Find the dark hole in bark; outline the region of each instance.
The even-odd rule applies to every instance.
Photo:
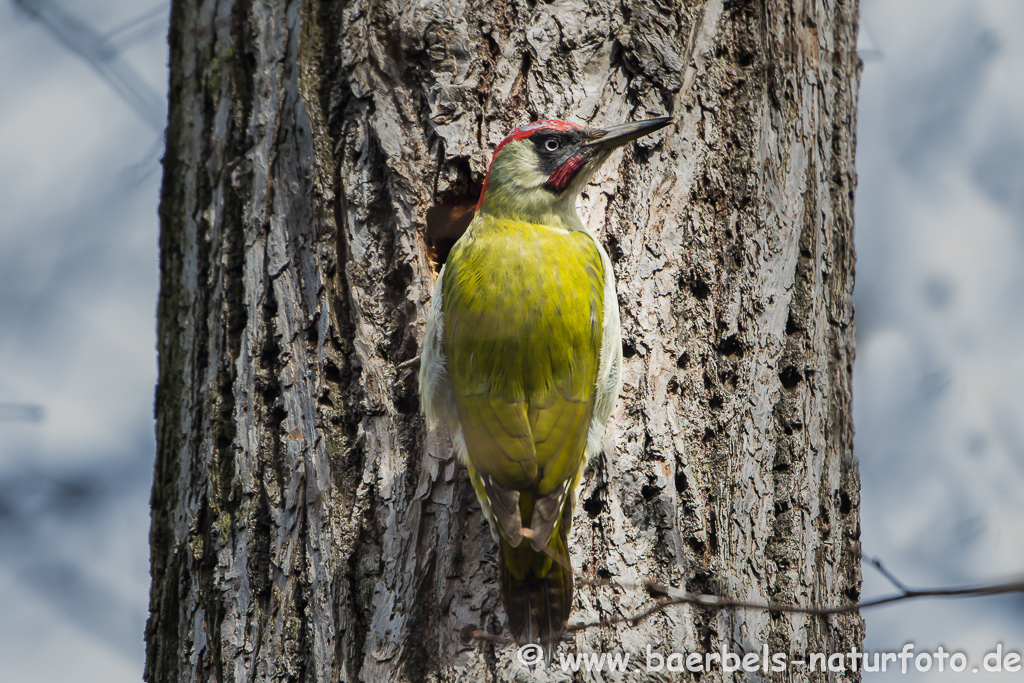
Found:
[[[676,364],[677,368],[681,369],[685,369],[687,367],[689,359],[687,354],[685,351],[679,355],[676,360]]]
[[[719,550],[719,543],[717,527],[717,516],[713,510],[709,516],[709,522],[708,541],[709,547],[712,553],[717,554]]]
[[[845,515],[850,513],[852,509],[852,504],[851,500],[849,496],[846,492],[840,492],[840,499],[839,510],[841,514]]]
[[[787,389],[793,389],[799,384],[802,378],[800,373],[795,366],[786,366],[780,374],[780,379],[783,386]]]
[[[622,349],[622,353],[624,358],[628,359],[633,357],[637,355],[637,351],[635,347],[627,342],[623,342]]]
[[[319,314],[317,314],[311,324],[305,327],[304,334],[305,338],[309,343],[314,344],[318,341],[319,335],[319,329],[317,321]]]
[[[616,264],[618,262],[623,258],[624,254],[618,239],[615,235],[609,234],[606,238],[606,243],[605,245],[611,261]]]
[[[743,357],[743,349],[742,345],[735,335],[731,335],[720,342],[718,349],[720,355],[739,359]]]
[[[333,383],[341,383],[341,375],[340,370],[331,360],[324,363],[324,377],[329,381]]]
[[[790,311],[787,319],[786,328],[786,334],[789,335],[796,333],[802,329],[794,317],[792,309]]]
[[[686,587],[689,592],[700,593],[712,593],[709,585],[711,577],[707,572],[697,571],[687,583]],[[702,550],[704,546],[703,543],[694,539],[690,539],[691,546],[697,543]]]
[[[690,286],[691,291],[696,298],[700,300],[705,300],[710,294],[710,287],[701,279],[698,276]]]
[[[605,506],[604,502],[601,498],[599,492],[595,491],[590,498],[585,499],[583,503],[583,507],[591,519],[596,518],[603,510]]]
[[[229,437],[223,433],[218,435],[216,440],[217,448],[223,451],[227,449],[233,442],[231,438],[227,438]]]
[[[685,473],[681,472],[677,472],[674,479],[675,486],[676,490],[680,492],[684,491],[688,489],[688,482]]]
[[[652,500],[660,494],[660,489],[654,486],[649,484],[644,484],[641,489],[641,494],[644,499],[648,502]]]
[[[417,392],[412,391],[405,395],[397,397],[394,403],[395,408],[400,414],[407,415],[417,414],[419,411],[419,397]]]
[[[455,243],[467,229],[475,214],[476,199],[470,200],[461,199],[437,203],[428,209],[426,215],[426,242],[431,252],[431,256],[438,266],[443,264]]]

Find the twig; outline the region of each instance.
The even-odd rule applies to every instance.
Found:
[[[862,558],[873,566],[885,578],[895,587],[903,593],[910,592],[903,583],[898,580],[895,576],[884,567],[878,558],[866,558]]]
[[[414,357],[397,365],[396,367],[396,371],[404,371],[408,370],[417,369],[420,367],[421,359],[421,354]]]
[[[763,610],[774,613],[794,613],[824,616],[843,614],[908,600],[930,597],[970,597],[1017,593],[1024,593],[1024,578],[1008,582],[955,588],[909,589],[893,575],[877,559],[865,558],[899,590],[898,594],[857,603],[833,607],[807,607],[777,603],[762,603],[739,600],[730,597],[682,591],[649,581],[643,583],[642,587],[653,596],[659,596],[655,605],[639,613],[602,620],[571,625],[567,627],[566,633],[573,633],[593,628],[608,627],[623,623],[635,626],[650,617],[675,605],[688,604],[706,608]],[[482,640],[505,644],[516,644],[513,639],[479,630],[474,627],[467,627],[462,630],[463,642]],[[579,580],[580,585],[599,586],[612,586],[626,589],[639,587],[606,580],[583,579]]]

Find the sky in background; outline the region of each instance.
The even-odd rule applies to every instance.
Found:
[[[100,54],[103,75],[8,0],[0,0],[0,336],[0,681],[138,683],[144,656],[142,636],[148,603],[148,503],[153,461],[154,314],[157,291],[157,215],[161,134],[149,112],[166,92],[166,3],[122,0],[35,3],[69,10],[106,40],[74,45]],[[1024,570],[1024,173],[1024,4],[1018,0],[862,0],[861,53],[865,61],[859,102],[855,394],[856,451],[861,463],[863,548],[913,587],[1003,579]],[[868,650],[893,650],[913,641],[918,652],[941,646],[969,653],[974,665],[997,644],[1024,651],[1024,596],[905,604],[866,612]],[[869,675],[866,680],[964,680],[966,674]],[[887,593],[892,588],[866,565],[865,596]],[[134,95],[127,101],[110,83],[132,84]],[[1019,675],[989,675],[984,680],[1019,680]]]
[[[863,0],[860,49],[865,61],[859,100],[856,218],[857,276],[855,293],[857,338],[854,391],[855,450],[861,463],[864,554],[882,558],[889,569],[911,586],[952,585],[1017,576],[1024,572],[1024,116],[1024,4],[1016,0]],[[944,600],[892,606],[867,613],[867,648],[882,649],[912,641],[920,651],[941,645],[975,654],[972,665],[1000,642],[1020,652],[1024,647],[1024,595],[955,601]],[[865,595],[887,592],[892,589],[869,567],[865,567]],[[967,680],[971,667],[962,676],[922,674],[907,680]],[[1020,672],[1005,679],[1024,680]]]

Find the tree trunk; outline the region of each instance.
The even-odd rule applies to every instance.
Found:
[[[158,454],[152,500],[152,586],[146,681],[395,681],[545,678],[518,665],[513,646],[461,639],[466,625],[502,634],[504,617],[496,589],[495,547],[465,474],[443,436],[427,435],[420,411],[414,366],[435,274],[479,192],[491,150],[509,129],[534,119],[553,116],[598,126],[669,114],[676,125],[613,156],[583,194],[579,214],[607,245],[617,274],[624,340],[623,390],[608,431],[608,448],[588,469],[570,541],[573,564],[582,577],[615,579],[619,587],[578,587],[571,623],[630,616],[653,605],[642,580],[754,601],[837,606],[860,597],[859,480],[852,452],[851,398],[855,99],[858,79],[855,0],[663,3],[483,1],[449,3],[175,0],[170,27],[170,111],[160,212],[162,286],[159,307]],[[689,607],[672,607],[641,622],[580,630],[562,651],[630,653],[639,672],[648,644],[654,652],[785,652],[796,658],[859,648],[863,631],[859,614],[821,617]],[[855,680],[857,675],[810,674],[795,666],[786,680]],[[699,680],[731,679],[719,669]]]

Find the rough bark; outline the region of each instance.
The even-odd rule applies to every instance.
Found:
[[[835,605],[859,598],[859,481],[852,450],[851,398],[855,99],[857,87],[856,0],[616,2],[454,1],[450,3],[176,0],[172,8],[170,110],[161,215],[160,377],[157,393],[158,454],[153,492],[151,615],[147,630],[146,681],[439,681],[528,678],[509,646],[461,642],[466,625],[502,632],[493,544],[466,477],[443,438],[425,434],[413,368],[434,275],[458,229],[456,218],[479,192],[490,151],[508,129],[538,117],[557,117],[600,126],[659,114],[675,116],[677,126],[612,158],[581,198],[580,215],[605,241],[615,265],[623,320],[624,388],[609,431],[609,447],[588,470],[570,544],[579,574],[635,583],[643,579],[750,600]],[[584,651],[731,651],[840,652],[862,643],[859,615],[826,617],[673,608],[642,623],[585,630],[562,649]],[[573,621],[626,616],[653,604],[643,590],[580,587]],[[794,669],[786,680],[826,680]]]

